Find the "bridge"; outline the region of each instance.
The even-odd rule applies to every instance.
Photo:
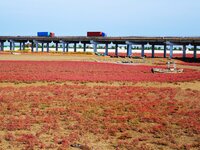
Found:
[[[196,60],[197,56],[197,46],[200,46],[200,37],[152,37],[138,36],[116,37],[97,37],[75,36],[63,36],[49,37],[27,36],[0,36],[0,51],[4,51],[4,46],[6,41],[10,43],[10,50],[15,50],[15,44],[18,43],[20,44],[20,49],[25,49],[25,44],[27,43],[31,43],[31,51],[34,52],[34,48],[35,48],[37,53],[38,51],[39,43],[41,43],[42,47],[42,52],[44,52],[44,44],[46,44],[46,51],[49,52],[49,44],[53,42],[56,46],[55,47],[55,51],[58,51],[58,44],[62,44],[63,53],[64,52],[68,52],[69,44],[73,43],[74,45],[74,52],[76,52],[77,44],[82,42],[83,46],[83,51],[86,52],[86,45],[89,44],[93,44],[93,51],[97,53],[97,45],[100,44],[105,44],[105,55],[108,55],[109,48],[109,44],[115,44],[115,54],[117,57],[119,53],[118,50],[118,46],[121,45],[127,45],[126,54],[129,58],[132,54],[132,46],[135,45],[141,45],[141,57],[145,57],[144,56],[145,45],[151,45],[152,48],[151,51],[152,58],[154,58],[155,48],[155,46],[164,46],[164,51],[163,55],[164,59],[166,56],[167,46],[171,47],[170,48],[170,58],[174,57],[173,56],[174,46],[182,46],[182,54],[184,59],[186,56],[186,50],[188,45],[194,46],[193,47],[194,51],[193,52],[193,56]]]

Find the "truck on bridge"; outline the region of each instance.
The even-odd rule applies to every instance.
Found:
[[[55,33],[53,32],[37,32],[37,36],[42,37],[55,37]]]

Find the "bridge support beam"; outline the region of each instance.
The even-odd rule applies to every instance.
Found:
[[[77,43],[74,43],[74,52],[78,51],[77,50]]]
[[[166,58],[167,50],[167,45],[165,43],[164,48],[164,58]]]
[[[64,52],[68,52],[69,48],[69,43],[64,41],[61,41],[62,45],[63,51]],[[65,50],[66,50],[67,51],[65,51]]]
[[[194,45],[194,49],[193,56],[195,60],[197,57],[197,45]]]
[[[49,43],[47,43],[47,51],[49,54]]]
[[[173,57],[173,48],[174,44],[172,42],[168,41],[165,43],[170,46],[170,54],[169,58],[172,59]]]
[[[10,42],[10,50],[12,50],[12,42]]]
[[[106,43],[105,46],[105,55],[108,56],[108,43]]]
[[[186,45],[183,45],[183,58],[186,58]]]
[[[98,43],[94,41],[90,41],[91,44],[93,44],[93,52],[96,53],[97,51],[97,45]]]
[[[56,41],[56,52],[58,52],[58,43]]]
[[[84,43],[83,46],[83,51],[86,52],[86,43]]]
[[[173,44],[171,42],[170,47],[170,59],[173,58]]]
[[[127,47],[127,57],[131,57],[132,55],[132,47],[133,43],[128,41],[126,41]]]
[[[34,52],[34,42],[32,40],[31,45],[31,52]]]
[[[115,44],[115,56],[116,56],[120,55],[118,53],[118,44]]]
[[[33,41],[36,46],[36,52],[38,52],[38,51],[39,45],[38,47],[39,43],[39,42],[35,40]],[[32,49],[33,51],[33,48]]]
[[[3,51],[4,51],[4,42],[2,40],[0,44],[2,44],[0,46],[0,50]]]
[[[63,52],[65,52],[65,47],[66,45],[65,44],[67,43],[63,42],[62,43]]]
[[[66,43],[66,52],[70,51],[69,50],[69,43]]]
[[[42,52],[44,52],[44,43],[42,41]]]
[[[152,48],[152,58],[156,57],[155,56],[155,45],[153,43]]]
[[[10,50],[15,50],[15,41],[11,40],[9,40],[10,44]]]
[[[142,44],[141,49],[141,57],[144,57],[144,54],[145,46],[146,45]]]
[[[26,45],[25,47],[25,42],[23,42],[22,47],[23,50],[25,50],[25,49]]]
[[[22,50],[22,43],[20,41],[20,48],[18,49]]]

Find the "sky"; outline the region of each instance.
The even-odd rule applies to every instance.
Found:
[[[108,36],[200,36],[200,0],[0,0],[0,35],[7,35],[12,36],[16,35],[25,36],[33,36],[37,34],[37,32],[44,31],[52,31],[58,36],[85,36],[88,31],[101,31],[106,32]]]

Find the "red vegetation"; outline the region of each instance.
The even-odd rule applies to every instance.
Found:
[[[185,69],[184,73],[180,74],[153,74],[150,69],[157,66],[133,65],[123,65],[108,63],[83,62],[52,62],[22,61],[0,61],[0,81],[12,81],[10,82],[19,81],[29,82],[36,81],[65,81],[69,80],[74,81],[121,81],[143,82],[147,81],[152,82],[150,81],[167,82],[181,81],[200,80],[200,71],[191,70],[189,69]]]
[[[199,141],[200,137],[200,102],[199,100],[200,94],[199,90],[184,89],[169,87],[153,87],[137,86],[133,83],[121,82],[108,82],[111,81],[120,81],[143,82],[149,81],[168,82],[200,80],[200,71],[196,70],[186,69],[184,73],[180,74],[155,74],[151,73],[152,66],[138,65],[123,65],[108,63],[80,62],[64,62],[8,61],[0,61],[0,82],[12,82],[16,83],[7,85],[0,83],[0,149],[68,149],[73,146],[85,149],[116,149],[120,150],[135,149],[196,149],[200,147]],[[61,82],[70,80],[74,82]],[[98,84],[101,80],[105,83]],[[60,81],[58,82],[47,82],[49,81]],[[42,81],[37,83],[31,82]]]
[[[0,131],[7,133],[4,135],[0,135],[0,139],[5,140],[16,148],[22,146],[26,149],[47,149],[56,148],[67,149],[71,144],[78,143],[88,134],[92,135],[96,139],[95,144],[99,141],[105,141],[109,143],[113,149],[134,149],[151,148],[147,143],[152,144],[158,147],[162,144],[165,148],[178,149],[182,149],[185,147],[198,148],[198,140],[200,133],[200,123],[199,119],[200,111],[200,104],[199,102],[200,92],[193,90],[182,90],[179,88],[161,88],[125,86],[91,86],[83,84],[79,85],[70,83],[71,85],[66,84],[62,85],[34,86],[21,87],[17,88],[11,87],[0,87]],[[181,137],[194,138],[188,143],[181,143]]]
[[[154,57],[157,58],[163,58],[164,57],[164,53],[158,53],[155,51]],[[183,54],[173,54],[173,58],[183,58]],[[135,53],[133,50],[132,57],[141,57],[141,53],[137,53],[139,52]],[[152,54],[150,53],[145,53],[145,57],[151,58],[152,56]],[[192,54],[186,54],[186,58],[192,58],[195,56]],[[118,56],[123,57],[127,56],[127,54],[125,53],[119,53]],[[115,55],[115,53],[111,52],[110,51],[108,55],[114,57]],[[166,55],[166,57],[169,57],[170,56],[168,52]],[[197,54],[197,58],[200,58],[200,54]]]

